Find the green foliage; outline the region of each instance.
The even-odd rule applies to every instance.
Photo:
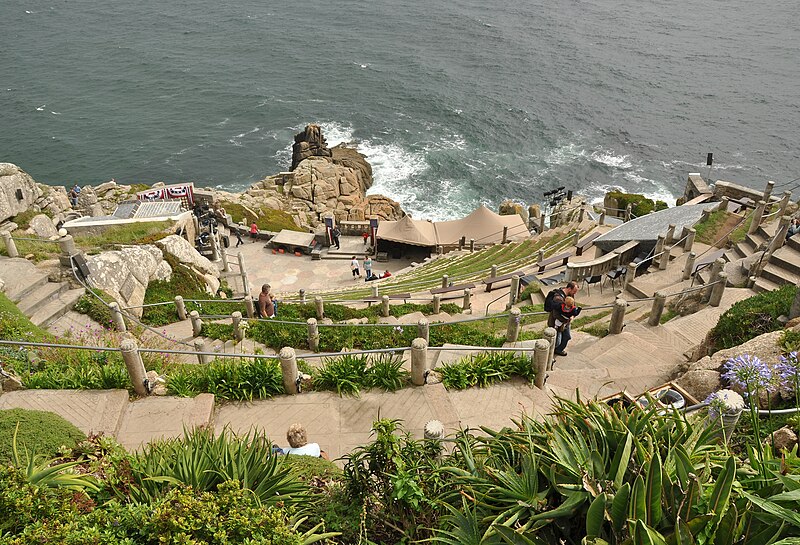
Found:
[[[15,240],[15,245],[20,256],[33,256],[28,259],[36,263],[49,259],[53,259],[57,257],[60,252],[58,244],[43,239],[39,240],[33,240],[34,236],[21,229],[13,231],[12,236],[19,240]],[[0,255],[7,256],[8,254],[4,244],[0,249]]]
[[[729,308],[720,318],[717,324],[711,331],[710,335],[715,349],[722,349],[734,347],[762,334],[781,329],[783,325],[777,320],[780,315],[788,315],[797,288],[793,285],[784,285],[778,289],[768,292],[764,292],[738,302]]]
[[[574,318],[571,323],[571,328],[578,329],[588,325],[607,316],[611,314],[612,309],[607,309],[591,314],[582,315],[582,316]]]
[[[783,352],[787,353],[791,352],[795,352],[800,350],[800,331],[795,331],[791,329],[786,329],[783,333],[780,342],[780,346]]]
[[[148,445],[131,460],[131,498],[141,502],[147,502],[166,493],[171,486],[180,484],[190,486],[197,491],[214,491],[228,481],[235,480],[240,482],[242,487],[252,492],[253,496],[263,505],[286,505],[303,504],[308,500],[306,488],[284,463],[285,458],[273,452],[273,445],[264,435],[257,433],[236,436],[226,429],[215,437],[213,430],[199,429],[185,431],[183,438],[158,441]]]
[[[112,326],[111,312],[107,304],[115,301],[113,297],[101,290],[92,288],[92,290],[97,296],[87,293],[79,299],[74,307],[75,311],[88,316],[93,320],[104,327],[110,329]]]
[[[153,222],[140,222],[121,225],[116,225],[105,228],[100,234],[78,234],[74,236],[76,246],[90,253],[96,253],[110,247],[125,245],[151,244],[171,234],[174,222],[168,221]]]
[[[246,208],[239,204],[228,201],[221,201],[220,204],[232,218],[234,222],[248,226],[255,220],[260,230],[278,232],[283,229],[298,231],[304,231],[294,221],[291,215],[281,210],[273,209],[265,206],[256,208]],[[254,219],[253,213],[257,214]]]
[[[79,429],[58,415],[49,412],[21,409],[0,410],[0,465],[5,465],[13,459],[13,440],[15,432],[17,433],[17,445],[20,451],[27,450],[34,453],[46,456],[55,456],[62,446],[72,447],[79,441],[83,440],[85,436]]]
[[[527,285],[520,293],[518,297],[518,302],[530,302],[533,295],[541,293],[541,284],[534,282]]]
[[[31,322],[4,293],[0,292],[0,339],[8,340],[23,341],[25,340],[34,341],[45,339],[49,336],[46,332]]]
[[[167,389],[170,394],[185,397],[190,397],[202,393],[212,393],[218,399],[237,400],[265,399],[284,392],[280,365],[276,359],[223,357],[213,360],[209,365],[177,365],[171,369],[167,377]]]
[[[607,195],[617,200],[617,208],[624,210],[628,204],[632,204],[632,214],[638,217],[654,211],[665,209],[669,206],[663,201],[654,201],[640,194],[634,194],[619,192],[609,192]]]
[[[403,369],[402,355],[386,353],[372,360],[365,354],[355,355],[345,354],[339,357],[325,359],[322,366],[313,372],[313,387],[317,390],[334,390],[340,395],[358,395],[360,390],[374,387],[389,391],[394,391],[404,386],[408,379],[408,372]]]
[[[488,352],[485,353],[467,356],[453,363],[449,363],[436,369],[441,375],[444,386],[449,389],[463,389],[471,387],[486,387],[496,382],[507,380],[513,376],[518,376],[532,382],[535,376],[534,367],[530,358],[525,356],[519,356],[511,352]]]
[[[598,338],[602,338],[608,335],[609,331],[609,324],[593,324],[580,329],[582,331]]]
[[[699,222],[694,225],[696,236],[695,240],[702,243],[710,245],[714,243],[719,239],[721,234],[720,230],[725,224],[728,218],[734,214],[723,210],[716,210],[711,212],[706,220]]]

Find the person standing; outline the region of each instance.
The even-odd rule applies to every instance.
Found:
[[[334,245],[335,245],[336,249],[340,249],[340,240],[341,232],[338,227],[339,226],[335,226],[332,231],[331,233]]]
[[[351,262],[351,269],[354,280],[355,279],[361,276],[360,273],[358,260],[356,256],[353,256]]]
[[[237,240],[236,247],[238,247],[241,245],[243,245],[243,241],[240,230],[238,229],[234,229],[234,232]]]
[[[364,269],[365,278],[369,280],[372,276],[372,261],[370,257],[371,256],[366,256],[363,263]]]
[[[255,221],[254,220],[250,227],[250,233],[252,240],[252,242],[255,242],[257,238],[258,232],[258,227]]]
[[[567,297],[573,298],[579,290],[578,283],[571,281],[562,289],[558,288],[551,291],[545,299],[544,310],[550,313],[548,317],[547,325],[556,329],[557,332],[555,349],[554,354],[560,356],[567,356],[566,347],[571,338],[570,323],[568,322],[561,328],[556,328],[556,321],[561,319],[562,313],[562,308]],[[581,312],[580,307],[576,307],[574,314],[575,316]]]
[[[76,183],[75,183],[72,188],[69,194],[71,204],[73,208],[77,206],[78,202],[78,198],[81,191],[81,187]]]
[[[258,299],[258,313],[260,318],[275,318],[275,307],[272,296],[270,293],[270,284],[263,284],[261,292]]]

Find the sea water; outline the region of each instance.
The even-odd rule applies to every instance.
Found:
[[[290,166],[292,136],[310,122],[321,124],[330,145],[345,141],[365,153],[374,168],[373,190],[395,198],[416,216],[443,219],[463,215],[482,202],[494,207],[506,197],[527,203],[543,201],[542,193],[562,185],[596,200],[613,187],[672,201],[681,193],[688,172],[709,173],[705,153],[714,152],[712,177],[759,187],[774,179],[782,192],[800,175],[797,138],[800,121],[800,47],[797,3],[787,0],[769,2],[693,0],[678,3],[625,0],[511,0],[500,2],[469,0],[358,0],[287,2],[272,0],[2,0],[0,44],[0,160],[17,164],[39,181],[52,184],[97,183],[113,178],[122,183],[188,182],[235,191]]]

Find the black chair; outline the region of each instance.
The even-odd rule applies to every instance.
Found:
[[[618,267],[614,270],[609,272],[605,274],[605,279],[609,280],[613,289],[615,286],[615,281],[619,279],[624,276],[627,272],[627,267]]]
[[[584,282],[587,288],[587,295],[590,295],[590,291],[589,287],[593,284],[599,284],[602,295],[602,285],[603,275],[595,275],[593,276],[589,276],[584,278]]]

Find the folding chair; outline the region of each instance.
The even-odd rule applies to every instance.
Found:
[[[591,284],[598,284],[599,282],[601,293],[602,295],[602,285],[603,275],[595,275],[593,276],[589,276],[584,278],[584,282],[587,288],[587,295],[590,295],[590,290],[589,288]]]
[[[605,274],[605,279],[609,280],[613,289],[615,286],[615,281],[626,274],[628,268],[624,267],[618,267],[614,270],[609,272]]]

